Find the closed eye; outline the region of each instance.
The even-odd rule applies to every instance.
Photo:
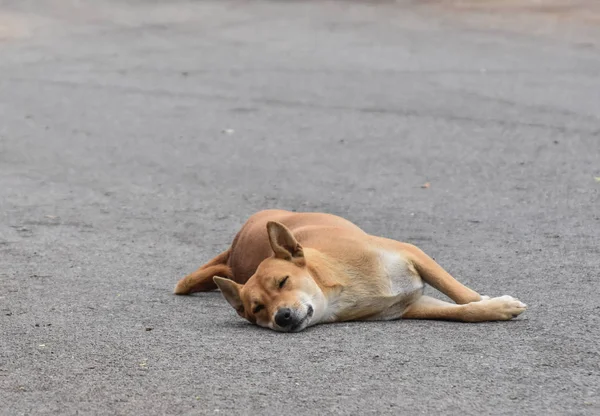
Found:
[[[279,287],[280,289],[283,288],[287,281],[289,277],[290,276],[285,276],[279,283]]]
[[[260,305],[260,304],[256,306],[255,306],[253,310],[253,314],[257,314],[259,312],[264,309],[264,305]]]

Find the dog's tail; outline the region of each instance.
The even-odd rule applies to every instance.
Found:
[[[181,279],[177,284],[173,292],[178,295],[185,295],[197,292],[211,291],[218,288],[213,280],[213,276],[218,276],[232,279],[233,275],[232,271],[228,263],[231,251],[231,249],[228,249],[211,260],[192,273]]]

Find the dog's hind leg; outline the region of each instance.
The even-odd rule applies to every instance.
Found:
[[[446,302],[427,296],[421,296],[418,300],[407,307],[402,315],[402,319],[425,319],[448,320],[466,322],[476,322],[509,320],[517,316],[526,310],[526,305],[510,296],[505,296],[473,302],[466,304],[454,304]]]
[[[402,249],[413,264],[421,278],[428,284],[445,294],[458,304],[465,304],[478,301],[485,299],[478,293],[460,283],[432,259],[420,249],[413,245],[405,243],[400,243]]]
[[[179,280],[173,292],[178,295],[185,295],[197,292],[211,291],[218,288],[213,280],[213,276],[218,276],[232,279],[233,277],[231,269],[227,263],[229,258],[230,250],[227,250],[214,258],[194,272]]]

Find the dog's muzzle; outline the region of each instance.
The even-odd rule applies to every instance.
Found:
[[[283,331],[289,332],[293,332],[298,330],[303,329],[308,320],[313,316],[314,310],[312,305],[308,305],[306,314],[303,314],[299,311],[288,308],[280,308],[277,312],[274,319],[277,326]]]

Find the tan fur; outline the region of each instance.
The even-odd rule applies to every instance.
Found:
[[[278,210],[267,210],[253,215],[240,230],[229,249],[178,282],[174,293],[181,295],[220,288],[223,295],[240,316],[258,325],[281,331],[297,331],[318,323],[355,320],[384,320],[404,318],[419,319],[436,319],[475,322],[512,319],[524,311],[527,306],[510,296],[494,298],[483,297],[460,283],[417,247],[389,239],[369,235],[347,220],[333,215],[318,213],[296,213]],[[451,298],[456,304],[445,302],[421,294],[424,281]]]

